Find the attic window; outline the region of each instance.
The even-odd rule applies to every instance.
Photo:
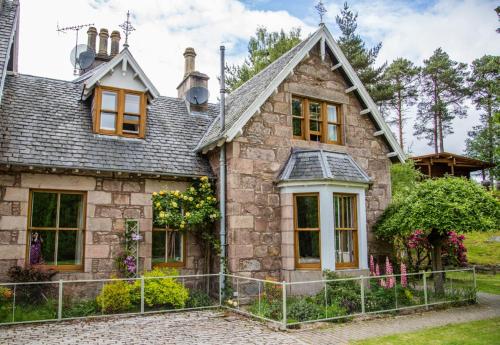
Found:
[[[146,118],[146,99],[145,93],[131,90],[100,86],[96,88],[93,113],[94,123],[94,132],[102,134],[144,138]]]

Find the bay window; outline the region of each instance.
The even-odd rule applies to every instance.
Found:
[[[335,243],[336,247],[335,252],[336,267],[341,268],[352,268],[358,266],[358,235],[357,220],[356,195],[348,194],[334,194],[334,205]]]
[[[295,239],[295,255],[297,268],[321,268],[320,231],[319,202],[319,193],[311,193],[309,194],[298,194],[294,195],[294,217]]]

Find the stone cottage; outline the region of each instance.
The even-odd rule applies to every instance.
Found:
[[[64,278],[105,278],[116,270],[115,260],[123,248],[124,231],[131,219],[138,225],[143,238],[139,246],[140,267],[146,271],[157,265],[178,267],[185,273],[198,274],[203,266],[199,248],[193,237],[174,230],[154,227],[151,194],[160,190],[183,190],[194,179],[207,175],[226,191],[226,252],[229,271],[241,275],[296,280],[318,278],[325,269],[355,272],[367,269],[368,253],[382,253],[385,247],[374,239],[370,228],[390,201],[390,163],[404,161],[404,154],[353,69],[324,25],[257,75],[228,95],[225,110],[225,127],[221,130],[218,104],[210,104],[203,98],[209,77],[195,69],[195,50],[188,47],[184,53],[185,69],[175,97],[161,96],[135,59],[127,44],[120,49],[120,32],[88,28],[88,45],[97,52],[94,64],[71,82],[17,73],[19,1],[0,0],[0,215],[0,280],[11,265],[41,265],[56,268]],[[226,149],[226,186],[219,185],[219,149]]]

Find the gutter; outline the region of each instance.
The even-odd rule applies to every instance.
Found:
[[[221,248],[220,259],[220,284],[221,292],[225,286],[225,281],[222,279],[226,269],[226,226],[226,145],[225,143],[220,147],[219,160],[219,167],[220,171],[219,176],[220,179],[219,190],[220,226],[220,244]],[[225,48],[222,44],[220,47],[220,121],[220,127],[221,134],[224,133],[225,127],[225,52]]]

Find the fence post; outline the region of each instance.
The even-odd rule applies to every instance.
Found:
[[[286,290],[286,282],[284,281],[282,281],[282,286],[283,290],[282,295],[282,311],[283,315],[282,326],[285,331],[287,328],[287,308],[286,304],[287,300],[286,295],[287,295]]]
[[[223,276],[222,269],[219,273],[219,306],[222,307],[222,288],[223,280]]]
[[[141,307],[140,305],[141,310],[141,314],[145,313],[144,312],[144,301],[145,295],[144,297],[145,291],[145,285],[144,276],[142,276],[141,279]]]
[[[360,285],[361,291],[361,305],[362,311],[361,309],[362,314],[365,314],[365,290],[364,281],[364,277],[362,274],[360,277],[361,281],[360,279],[361,287]]]
[[[62,320],[62,311],[63,293],[63,281],[61,278],[59,281],[59,286],[58,305],[58,319],[59,321]]]
[[[259,283],[258,288],[258,307],[259,317],[261,314],[261,283],[262,285],[261,281],[257,282]]]
[[[473,279],[474,295],[474,301],[477,301],[477,288],[476,271],[475,266],[473,266]]]
[[[426,278],[425,271],[422,271],[423,276],[423,280],[424,296],[424,300],[426,309],[428,309],[428,301],[427,286],[427,282]]]
[[[14,287],[13,301],[12,306],[12,322],[15,322],[15,306],[16,302],[17,288],[17,284],[15,284]]]

